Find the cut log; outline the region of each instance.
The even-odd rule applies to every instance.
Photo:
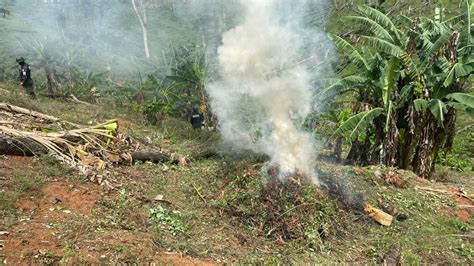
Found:
[[[216,157],[220,156],[219,155],[218,151],[216,148],[212,147],[206,147],[208,148],[203,148],[198,151],[194,157],[197,159],[208,159]]]

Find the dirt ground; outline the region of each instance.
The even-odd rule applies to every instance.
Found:
[[[181,254],[164,250],[155,246],[152,234],[148,232],[128,230],[100,230],[92,220],[98,203],[104,196],[106,192],[103,188],[96,184],[89,182],[73,180],[59,180],[62,178],[56,178],[49,180],[40,188],[22,194],[14,205],[19,218],[8,231],[8,234],[0,235],[0,258],[4,258],[0,263],[15,265],[22,263],[54,263],[61,262],[68,263],[83,262],[92,263],[120,261],[125,262],[157,262],[184,265],[213,265],[212,261],[204,261],[186,257]],[[0,181],[3,188],[11,187],[12,182],[10,172],[15,169],[23,169],[27,171],[38,171],[38,166],[33,158],[15,157],[0,157]],[[146,216],[141,218],[146,220]]]

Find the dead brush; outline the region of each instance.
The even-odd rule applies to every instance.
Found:
[[[255,211],[258,213],[265,213],[264,227],[267,229],[265,235],[280,242],[298,238],[298,236],[304,229],[300,219],[308,216],[312,203],[305,202],[303,189],[300,182],[299,177],[295,176],[291,180],[284,182],[277,178],[274,178],[268,182],[262,191],[261,198],[261,203],[257,207]]]
[[[273,240],[280,244],[285,244],[295,241],[309,242],[309,232],[316,232],[315,236],[312,235],[311,244],[321,244],[324,239],[331,235],[333,226],[331,217],[336,213],[335,205],[328,199],[325,193],[300,176],[296,175],[287,176],[286,179],[280,179],[270,171],[267,180],[258,175],[245,175],[231,182],[221,194],[221,198],[218,202],[218,207],[225,213],[233,217],[244,226],[252,228],[257,236],[263,236]]]

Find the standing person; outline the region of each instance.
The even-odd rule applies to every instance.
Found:
[[[36,95],[34,91],[33,81],[31,77],[31,71],[28,64],[25,63],[25,59],[22,57],[16,59],[16,62],[20,65],[19,72],[20,85],[24,87],[27,93],[34,99],[36,99]]]

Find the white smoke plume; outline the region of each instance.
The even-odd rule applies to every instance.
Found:
[[[330,46],[325,34],[318,30],[305,24],[303,11],[311,4],[317,5],[316,1],[242,0],[245,11],[242,23],[225,33],[222,39],[222,43],[217,52],[220,78],[207,86],[211,99],[211,105],[219,120],[219,126],[225,140],[240,148],[265,153],[271,158],[271,163],[279,166],[281,180],[290,174],[300,173],[318,183],[314,167],[316,154],[314,141],[310,133],[302,130],[301,123],[313,108],[313,95],[316,81],[319,77],[318,72],[314,69],[325,57]]]

